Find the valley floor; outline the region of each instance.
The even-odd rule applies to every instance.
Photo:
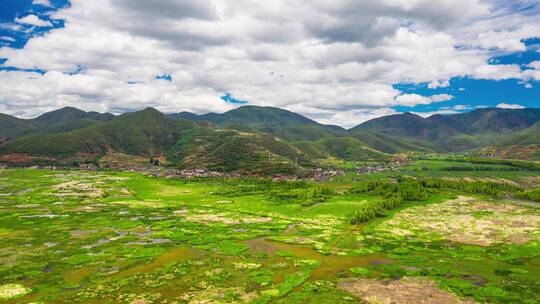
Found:
[[[496,196],[472,189],[428,189],[426,198],[391,209],[362,224],[351,225],[351,219],[358,209],[385,196],[350,190],[363,182],[348,178],[319,184],[300,182],[276,182],[246,179],[177,180],[154,178],[134,173],[30,170],[0,170],[0,303],[127,303],[131,304],[202,303],[540,303],[540,204],[505,193]],[[540,173],[495,171],[445,174],[420,169],[417,176],[432,175],[447,181],[506,183],[531,190],[540,186]],[[393,179],[392,173],[366,176],[366,180]],[[409,174],[416,174],[412,167],[402,169]]]

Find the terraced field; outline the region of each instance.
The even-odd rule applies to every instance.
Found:
[[[27,170],[2,170],[0,174],[0,303],[128,303],[132,304],[171,303],[540,303],[540,204],[518,198],[517,192],[539,186],[535,173],[497,172],[480,176],[476,170],[469,182],[509,182],[508,192],[483,193],[472,188],[434,187],[426,182],[422,200],[408,200],[402,205],[379,211],[374,219],[352,226],[351,219],[357,210],[374,202],[387,199],[387,193],[357,190],[364,181],[343,180],[319,184],[299,182],[274,182],[263,180],[167,180],[131,173]],[[391,184],[402,183],[391,174],[377,176]],[[421,170],[419,177],[432,171]],[[415,175],[406,168],[402,173]]]

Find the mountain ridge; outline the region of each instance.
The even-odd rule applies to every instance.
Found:
[[[68,107],[46,113],[32,119],[22,119],[0,113],[0,156],[25,155],[31,157],[46,157],[65,162],[72,159],[85,161],[98,159],[109,153],[121,153],[146,158],[162,155],[181,168],[206,167],[213,170],[267,172],[293,172],[305,167],[313,167],[317,160],[331,158],[346,161],[380,160],[388,158],[392,154],[415,151],[424,152],[455,152],[488,149],[511,156],[540,158],[540,109],[528,109],[514,110],[489,108],[458,114],[423,117],[413,113],[402,113],[372,119],[347,130],[340,127],[322,124],[296,113],[273,107],[243,106],[221,114],[213,113],[199,115],[188,112],[165,114],[151,107],[139,111],[125,113],[117,116],[107,113],[87,112],[74,108]]]
[[[301,125],[320,126],[332,131],[346,131],[341,127],[333,125],[325,125],[304,116],[300,114],[276,107],[258,106],[249,105],[239,107],[223,113],[208,113],[199,115],[189,112],[184,112],[169,114],[172,117],[184,119],[195,119],[201,121],[208,121],[220,126],[225,126],[228,124],[238,123],[247,124],[256,129],[267,129],[289,127],[297,126]]]
[[[88,112],[72,107],[65,107],[57,110],[44,113],[32,119],[24,119],[5,114],[0,114],[0,143],[4,143],[8,141],[22,136],[40,132],[43,133],[69,131],[88,126],[95,123],[109,120],[115,117],[113,114],[108,113]]]

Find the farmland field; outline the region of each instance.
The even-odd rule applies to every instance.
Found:
[[[399,172],[386,172],[319,183],[298,181],[278,182],[262,179],[210,179],[180,180],[156,178],[137,173],[28,170],[0,170],[0,303],[129,303],[133,304],[168,303],[540,303],[540,205],[539,200],[540,172],[520,170],[505,164],[479,164],[426,160],[401,168]]]

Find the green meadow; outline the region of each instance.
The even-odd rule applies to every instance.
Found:
[[[302,181],[276,182],[265,179],[203,179],[185,180],[156,178],[137,173],[30,170],[0,170],[0,303],[127,303],[131,304],[202,303],[540,303],[540,206],[537,202],[540,172],[509,164],[480,164],[466,161],[420,160],[398,170],[358,176],[351,174],[333,181],[319,183]]]

